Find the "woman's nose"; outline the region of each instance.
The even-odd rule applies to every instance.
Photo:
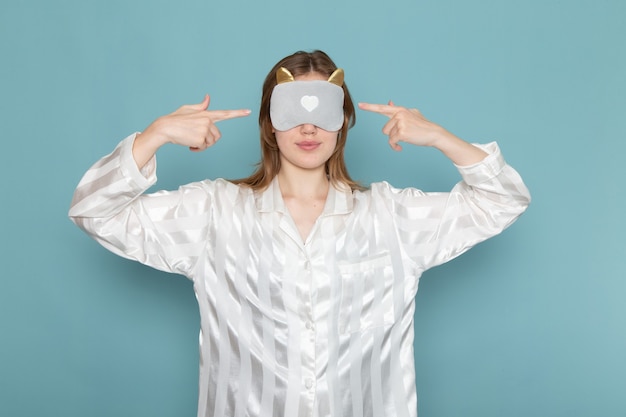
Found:
[[[302,124],[301,127],[301,132],[304,134],[314,134],[317,132],[317,128],[315,125],[311,124]]]

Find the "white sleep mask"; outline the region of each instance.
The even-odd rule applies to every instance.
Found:
[[[344,101],[343,81],[344,74],[342,69],[338,69],[326,80],[296,81],[290,72],[282,66],[277,73],[277,84],[273,89],[270,101],[270,116],[273,127],[279,131],[286,131],[299,125],[309,123],[328,131],[339,131],[343,125],[344,119],[343,107]]]

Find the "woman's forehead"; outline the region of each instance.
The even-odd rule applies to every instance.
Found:
[[[300,81],[310,81],[319,80],[326,81],[329,77],[325,75],[318,72],[309,72],[307,73],[295,76],[295,80]]]

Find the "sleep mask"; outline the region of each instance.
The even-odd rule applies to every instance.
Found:
[[[291,73],[286,68],[282,67],[277,71],[277,84],[273,89],[270,101],[270,116],[273,127],[279,131],[285,131],[302,124],[311,124],[328,131],[339,131],[343,125],[344,119],[343,107],[344,101],[344,92],[342,87],[344,79],[344,73],[342,69],[335,70],[327,80],[296,81]]]

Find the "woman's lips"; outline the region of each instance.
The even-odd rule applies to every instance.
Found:
[[[309,141],[302,141],[304,142],[299,142],[298,141],[297,146],[304,150],[313,150],[317,148],[320,144],[319,142]]]

